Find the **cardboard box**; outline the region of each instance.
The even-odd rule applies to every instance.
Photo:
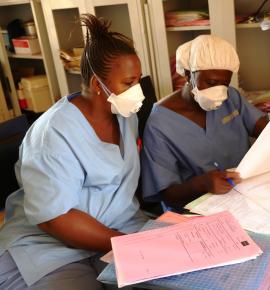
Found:
[[[21,79],[21,84],[23,87],[23,89],[31,90],[36,89],[40,89],[46,87],[48,87],[48,81],[46,75],[36,75],[34,76],[26,77]]]
[[[23,36],[23,37],[12,39],[12,41],[15,51],[16,54],[37,54],[41,52],[39,43],[38,38],[29,36]]]
[[[27,109],[31,110],[37,113],[46,111],[52,104],[52,102],[49,89],[48,82],[46,75],[38,75],[34,76],[20,79],[23,90],[24,96],[27,102]]]

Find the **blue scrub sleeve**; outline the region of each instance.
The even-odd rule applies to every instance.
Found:
[[[259,110],[254,106],[248,102],[246,98],[241,96],[240,94],[236,89],[230,88],[229,94],[230,98],[234,104],[238,109],[241,116],[244,124],[249,134],[249,136],[252,136],[256,123],[261,117],[265,116],[265,113]]]
[[[43,152],[34,154],[30,158],[29,156],[22,162],[21,173],[22,182],[25,193],[24,204],[24,208],[27,219],[32,224],[38,224],[52,219],[67,212],[78,205],[79,200],[77,194],[81,189],[83,182],[82,178],[83,174],[79,163],[76,159],[74,155],[68,154],[58,154],[56,155]]]
[[[161,133],[153,127],[148,123],[147,127],[144,134],[143,147],[141,154],[141,166],[142,186],[143,196],[145,200],[150,201],[160,201],[161,199],[159,192],[165,189],[174,184],[178,184],[182,182],[181,176],[179,172],[177,159],[174,156],[170,149],[165,136],[160,136]]]

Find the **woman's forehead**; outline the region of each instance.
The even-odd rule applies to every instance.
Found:
[[[131,71],[137,72],[137,71],[141,70],[140,60],[139,59],[137,55],[130,54],[128,55],[122,55],[115,58],[112,62],[111,66],[111,70],[114,72],[121,72],[123,73]]]
[[[199,73],[200,77],[207,78],[227,78],[231,77],[232,73],[232,72],[228,70],[218,69],[212,69],[210,70],[202,70],[198,71],[198,75]]]

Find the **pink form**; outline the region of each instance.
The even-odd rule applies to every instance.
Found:
[[[234,217],[229,212],[225,211],[217,214],[193,219],[174,225],[163,228],[112,238],[112,243],[118,283],[119,287],[153,279],[159,278],[202,269],[242,262],[255,258],[263,252],[252,240],[241,227]]]
[[[196,215],[187,215],[187,216],[173,212],[169,211],[167,211],[164,213],[156,219],[158,221],[165,222],[169,224],[175,224],[188,221],[188,220],[196,218],[200,218],[202,216]]]

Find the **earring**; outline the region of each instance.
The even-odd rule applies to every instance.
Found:
[[[97,95],[100,95],[101,92],[99,91],[97,91]]]
[[[188,88],[191,88],[192,86],[190,82],[188,81],[186,81],[185,84]]]

